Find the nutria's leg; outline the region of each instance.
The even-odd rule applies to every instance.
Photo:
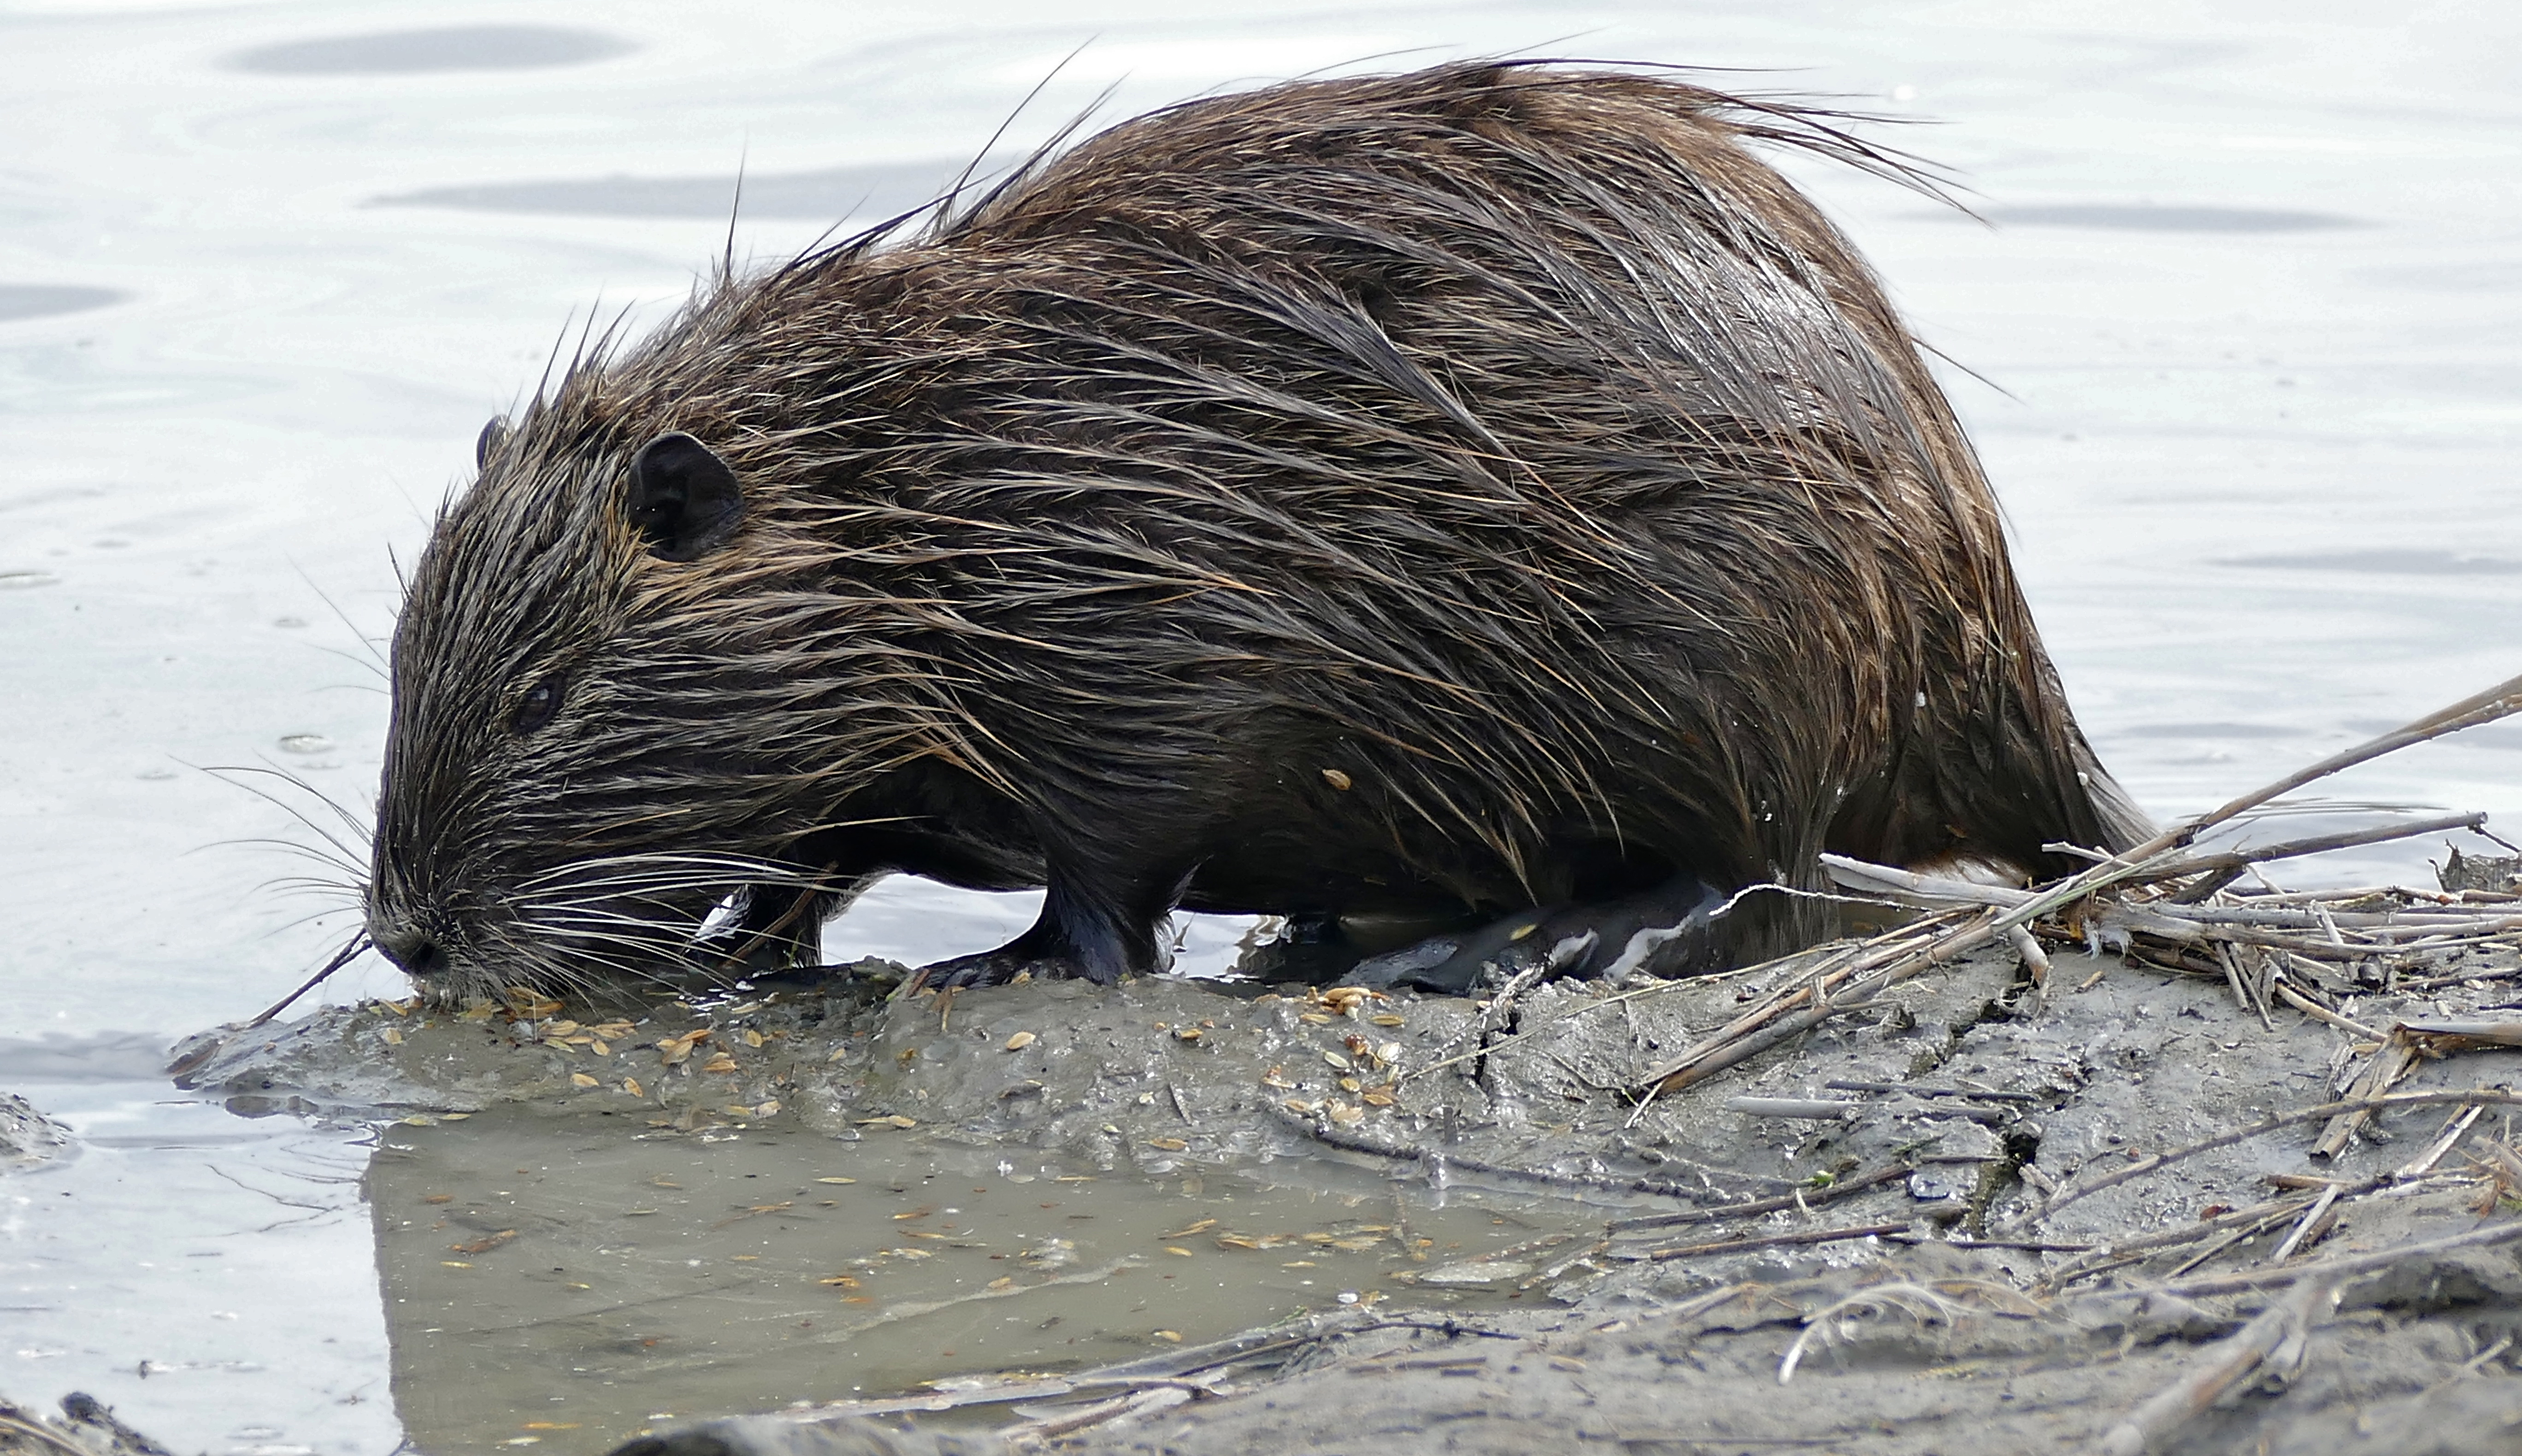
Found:
[[[1680,873],[1639,893],[1598,902],[1534,908],[1471,931],[1433,936],[1415,945],[1362,962],[1345,979],[1350,983],[1376,987],[1406,985],[1452,994],[1466,994],[1540,966],[1549,975],[1594,978],[1684,974],[1726,965],[1732,929],[1726,922],[1726,898],[1695,876]]]
[[[841,890],[786,886],[754,886],[746,891],[739,916],[704,949],[705,956],[715,950],[713,969],[721,976],[773,975],[818,966],[821,926],[852,902],[864,887],[864,882]]]
[[[1084,978],[1106,985],[1126,975],[1144,975],[1157,969],[1156,927],[1176,905],[1186,876],[1128,875],[1052,858],[1045,903],[1035,925],[1013,940],[994,950],[942,962],[926,968],[925,984],[942,988],[1002,984],[1018,973]]]

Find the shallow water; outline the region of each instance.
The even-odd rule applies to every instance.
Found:
[[[621,1118],[557,1119],[514,1109],[422,1129],[392,1127],[369,1174],[399,1411],[409,1437],[426,1451],[477,1448],[531,1435],[554,1450],[598,1452],[668,1419],[903,1391],[966,1376],[1098,1366],[1220,1338],[1289,1315],[1402,1296],[1415,1307],[1478,1308],[1528,1296],[1489,1288],[1386,1290],[1392,1277],[1481,1264],[1481,1255],[1585,1223],[1583,1210],[1534,1200],[1455,1191],[1440,1204],[1362,1170],[1315,1166],[1274,1183],[1199,1170],[1149,1181],[1018,1153],[938,1146],[897,1134],[845,1145],[804,1130],[633,1135]]]
[[[2516,671],[2522,542],[2510,485],[2522,358],[2522,200],[2508,184],[2522,133],[2509,87],[2522,17],[2491,4],[2438,6],[2405,23],[2362,5],[1881,4],[1240,6],[1230,21],[1150,5],[720,6],[704,27],[664,3],[539,6],[529,37],[413,4],[0,3],[0,903],[14,933],[0,960],[0,1081],[70,1121],[89,1146],[62,1169],[1,1184],[0,1388],[26,1399],[88,1387],[180,1448],[385,1450],[397,1439],[368,1236],[351,1190],[366,1137],[173,1104],[135,1049],[257,1011],[292,987],[350,924],[333,903],[265,885],[309,867],[251,841],[350,842],[310,790],[356,810],[373,789],[383,712],[370,654],[395,603],[393,552],[408,560],[483,420],[530,388],[566,320],[672,302],[729,240],[725,203],[746,174],[734,252],[767,259],[809,244],[841,209],[889,210],[979,150],[1022,95],[1086,40],[999,147],[1020,149],[1111,85],[1110,116],[1219,85],[1383,56],[1539,50],[1780,69],[1726,82],[1844,95],[1858,108],[1938,122],[1892,138],[1955,169],[1990,228],[1885,185],[1798,165],[1935,344],[2017,530],[2017,563],[2078,713],[2105,759],[2154,812],[2187,813]],[[2328,786],[2340,799],[2522,809],[2522,729],[2504,724],[2396,756]],[[897,883],[833,931],[834,954],[936,955],[994,944],[1030,907]],[[2423,876],[2425,850],[2402,847],[2327,868],[2339,880]],[[335,1000],[401,991],[373,960],[327,987]],[[1196,929],[1213,966],[1241,928]]]

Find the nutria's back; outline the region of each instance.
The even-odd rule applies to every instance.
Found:
[[[841,887],[892,868],[983,887],[1049,884],[1044,921],[1015,948],[1102,978],[1152,963],[1151,926],[1167,909],[1494,914],[1690,874],[1715,886],[1816,884],[1820,849],[1901,863],[1957,854],[2051,869],[2045,841],[2123,845],[2139,826],[2078,734],[2007,564],[1994,500],[1914,344],[1843,237],[1742,142],[1759,139],[1888,165],[1812,118],[1648,76],[1465,65],[1389,78],[1302,83],[1183,106],[1117,126],[899,243],[870,237],[713,288],[646,341],[584,363],[485,446],[481,479],[441,518],[400,626],[370,926],[403,964],[478,983],[678,956],[700,915],[744,886],[742,927],[798,941]],[[1754,948],[1810,932],[1811,917],[1788,911],[1746,931]]]

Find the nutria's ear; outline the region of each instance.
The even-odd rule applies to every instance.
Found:
[[[745,502],[732,470],[711,450],[689,434],[669,432],[644,445],[630,466],[626,509],[630,522],[657,557],[674,562],[690,562],[728,539],[740,520]]]
[[[509,432],[509,426],[504,416],[494,416],[486,423],[477,437],[476,448],[477,471],[486,468],[490,457],[505,445]]]

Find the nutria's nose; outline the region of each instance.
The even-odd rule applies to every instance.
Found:
[[[421,931],[405,926],[372,931],[372,936],[379,950],[398,967],[413,977],[426,977],[444,972],[447,963],[444,952],[436,940]]]

